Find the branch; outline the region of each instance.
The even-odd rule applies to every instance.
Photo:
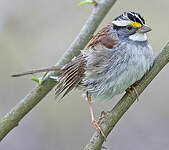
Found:
[[[40,87],[36,87],[24,98],[8,113],[0,120],[0,141],[15,127],[16,127],[21,119],[34,107],[41,101],[41,99],[45,97],[51,89],[55,86],[55,82],[51,80],[50,80],[49,76],[53,74],[49,72],[49,74],[42,83]],[[84,25],[80,32],[63,56],[58,62],[56,65],[57,66],[68,63],[74,56],[79,54],[80,50],[84,49],[84,48],[88,42],[92,37],[93,34],[105,16],[117,0],[100,0],[95,7],[87,21]]]
[[[124,114],[127,111],[137,98],[134,92],[133,90],[132,93],[132,98],[129,93],[126,93],[121,99],[110,112],[105,112],[104,118],[101,124],[101,128],[102,128],[105,135],[107,137],[110,133],[116,124]],[[160,53],[155,59],[155,60],[154,64],[150,70],[140,81],[136,83],[135,87],[139,95],[141,94],[150,83],[163,68],[169,61],[169,42],[168,42]],[[91,139],[89,143],[84,149],[85,150],[101,150],[104,140],[102,136],[97,132],[95,132]]]

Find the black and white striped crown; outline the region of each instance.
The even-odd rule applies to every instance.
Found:
[[[125,12],[121,15],[114,19],[112,23],[118,26],[126,26],[130,24],[132,22],[136,22],[142,25],[146,24],[145,23],[145,21],[143,17],[140,17],[142,16],[138,13],[129,11],[130,12]]]

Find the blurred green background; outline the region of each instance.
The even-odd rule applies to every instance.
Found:
[[[35,68],[51,66],[56,63],[71,43],[78,33],[91,12],[93,7],[92,5],[87,5],[80,7],[76,7],[80,0],[12,0],[1,0],[0,3],[0,69],[1,73],[0,84],[0,119],[31,90],[37,84],[30,80],[30,76],[19,78],[11,78],[10,75],[16,73]],[[90,123],[90,116],[87,102],[82,97],[80,92],[75,91],[65,97],[63,103],[57,104],[54,98],[54,91],[52,91],[20,122],[18,127],[11,131],[0,144],[0,150],[77,150],[82,149],[91,137],[95,130]],[[169,84],[169,69],[167,65],[148,87],[140,97],[140,101],[135,103],[118,123],[108,138],[104,145],[109,150],[160,150],[169,150]],[[101,28],[123,12],[129,10],[138,12],[142,14],[146,20],[146,23],[154,29],[148,35],[154,50],[156,56],[160,50],[169,38],[169,8],[169,0],[158,1],[150,0],[125,0],[117,0],[117,2],[105,18],[99,28]],[[114,100],[107,102],[95,103],[93,107],[97,118],[102,110],[110,110],[120,97],[115,97]]]

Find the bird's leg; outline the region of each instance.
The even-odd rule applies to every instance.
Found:
[[[91,116],[91,121],[92,125],[96,128],[103,137],[104,139],[105,137],[105,136],[99,124],[100,123],[102,118],[100,117],[98,121],[97,122],[94,118],[94,115],[91,102],[91,95],[90,97],[87,91],[87,96],[89,107],[90,112]]]

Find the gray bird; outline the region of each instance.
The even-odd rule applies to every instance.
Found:
[[[87,97],[89,105],[91,116],[92,123],[100,132],[104,138],[104,134],[99,124],[101,120],[95,121],[93,112],[91,102],[95,101],[99,101],[112,99],[113,96],[123,93],[137,81],[141,79],[145,73],[149,70],[153,63],[154,59],[153,52],[152,48],[148,42],[146,33],[152,30],[146,24],[145,26],[145,21],[139,13],[131,12],[125,12],[116,18],[93,37],[89,43],[87,48],[81,51],[80,55],[76,57],[69,63],[63,66],[52,67],[50,68],[31,71],[20,74],[13,75],[14,77],[29,74],[46,71],[57,70],[61,72],[58,83],[56,87],[56,97],[62,94],[61,98],[68,94],[72,89],[77,88],[85,93]],[[137,90],[133,87],[136,93],[137,95]]]

